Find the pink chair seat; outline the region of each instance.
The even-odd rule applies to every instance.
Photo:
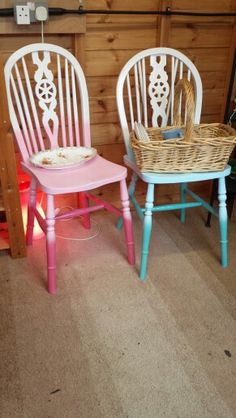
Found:
[[[111,162],[97,155],[95,158],[78,167],[71,168],[60,170],[62,169],[46,169],[34,166],[30,163],[22,163],[24,170],[34,177],[41,189],[45,192],[53,195],[67,193],[91,190],[104,185],[120,181],[126,178],[127,174],[127,169],[124,167]]]

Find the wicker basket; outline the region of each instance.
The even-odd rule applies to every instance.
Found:
[[[163,139],[162,131],[169,127],[163,128],[146,128],[151,141],[145,142],[137,139],[133,130],[130,134],[130,139],[137,165],[142,172],[166,172],[173,173],[196,172],[219,171],[224,169],[227,163],[236,143],[236,131],[228,125],[221,124],[217,123],[213,124],[207,124],[193,125],[194,111],[194,107],[195,103],[193,89],[191,84],[187,79],[182,79],[177,83],[176,88],[174,108],[174,114],[177,115],[178,97],[182,90],[186,97],[187,115],[186,126],[181,126],[178,116],[175,117],[174,126],[168,128],[177,127],[182,129],[184,136],[182,139]]]

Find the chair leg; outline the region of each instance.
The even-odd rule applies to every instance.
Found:
[[[138,178],[138,175],[135,173],[132,174],[131,182],[130,182],[128,190],[130,198],[131,197],[133,197],[135,192],[137,182]]]
[[[213,206],[215,200],[217,195],[217,186],[218,180],[216,179],[213,180],[211,195],[210,200],[210,205]],[[211,212],[208,212],[207,220],[205,225],[206,227],[210,227],[211,225],[211,216],[212,216]]]
[[[132,220],[129,203],[129,197],[125,178],[124,180],[120,181],[120,189],[122,206],[123,210],[122,211],[124,226],[127,248],[128,257],[128,261],[132,266],[135,262],[134,240],[133,231]]]
[[[128,188],[128,193],[131,198],[131,200],[134,195],[136,186],[136,185],[138,178],[137,174],[133,173],[132,176],[132,178]],[[118,220],[116,227],[119,229],[121,229],[123,226],[123,217],[120,217]]]
[[[186,201],[186,194],[187,184],[185,183],[181,183],[180,186],[180,193],[181,203],[185,203]],[[181,212],[180,217],[181,223],[185,223],[186,217],[186,209],[184,208],[182,208],[180,214]]]
[[[141,257],[140,278],[142,280],[144,280],[146,276],[148,258],[150,241],[152,226],[152,210],[154,203],[154,184],[148,184],[148,186],[145,207],[145,213],[143,227],[143,231],[142,248]]]
[[[46,222],[46,240],[47,262],[47,268],[48,276],[47,274],[48,284],[48,289],[49,293],[54,294],[56,293],[56,245],[55,224],[55,220],[54,199],[54,195],[47,195],[47,199]]]
[[[219,219],[220,233],[221,255],[221,263],[223,267],[227,267],[228,263],[228,253],[227,249],[228,245],[227,238],[227,219],[226,198],[226,192],[225,179],[224,177],[219,179],[218,188],[219,211]]]
[[[85,193],[83,192],[79,192],[78,195],[78,204],[79,208],[87,208],[89,205],[89,200]],[[90,220],[90,214],[85,214],[84,216],[83,214],[83,219],[82,224],[86,229],[90,229],[91,225]]]
[[[27,222],[26,237],[26,244],[28,245],[32,245],[33,239],[34,222],[35,218],[36,198],[37,198],[36,193],[36,182],[33,178],[31,181],[30,188],[28,206]]]

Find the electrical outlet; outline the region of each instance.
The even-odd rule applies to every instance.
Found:
[[[14,14],[16,23],[19,25],[23,25],[40,22],[44,22],[48,20],[48,5],[46,0],[39,1],[15,0]]]
[[[28,5],[16,5],[14,9],[14,13],[16,22],[18,25],[26,25],[30,24],[30,10]]]

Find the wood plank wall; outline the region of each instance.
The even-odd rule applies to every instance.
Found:
[[[123,141],[119,124],[115,98],[115,93],[117,77],[122,67],[130,57],[140,50],[156,46],[158,41],[158,34],[159,28],[157,16],[113,15],[94,15],[92,16],[87,16],[87,28],[85,42],[85,69],[91,101],[91,107],[92,137],[94,142],[99,148],[105,157],[111,156],[113,160],[118,163],[122,161],[122,156],[124,152]],[[87,0],[86,5],[87,9],[94,9],[98,8],[115,10],[119,9],[126,10],[156,10],[158,6],[158,2],[154,0],[140,0],[133,2],[132,0],[100,1]]]
[[[103,156],[117,163],[122,163],[124,148],[118,120],[115,98],[115,88],[118,74],[125,62],[133,55],[142,49],[158,46],[169,46],[180,50],[192,60],[199,70],[203,81],[204,91],[202,122],[223,121],[226,101],[236,39],[236,22],[235,17],[208,17],[180,16],[162,17],[155,15],[87,15],[85,34],[79,35],[78,27],[81,17],[73,16],[73,20],[68,22],[68,17],[53,17],[53,29],[50,35],[46,33],[45,41],[55,43],[65,47],[73,52],[80,60],[86,75],[90,97],[92,132],[93,144]],[[177,11],[224,13],[236,11],[236,0],[230,0],[135,0],[84,0],[84,7],[88,9],[125,10],[165,10],[167,6]],[[18,34],[6,35],[1,28],[7,27],[16,27],[8,17],[3,26],[2,19],[0,21],[0,53],[8,55],[17,48],[30,42],[40,41],[39,35],[34,33],[26,34],[23,29],[17,28]],[[65,3],[61,0],[48,0],[49,7],[79,8],[80,0],[69,0]],[[171,186],[164,189],[162,194],[174,194],[177,190]],[[11,7],[11,0],[1,0],[1,7]],[[48,26],[49,22],[45,26],[45,31],[49,33]]]
[[[90,95],[92,112],[91,116],[93,139],[95,145],[105,157],[111,158],[114,162],[121,163],[124,150],[123,142],[116,109],[115,96],[115,89],[118,73],[129,58],[142,49],[158,46],[166,46],[178,49],[188,56],[196,65],[201,75],[203,82],[204,93],[202,117],[203,122],[223,121],[229,80],[236,40],[236,21],[234,17],[214,17],[174,16],[170,17],[123,15],[88,15],[85,42],[85,67]],[[222,13],[236,11],[236,0],[217,1],[213,0],[175,0],[171,1],[167,0],[107,0],[86,0],[87,9],[126,10],[165,10],[167,6],[177,11],[203,12]],[[160,196],[168,194],[170,198],[177,199],[178,189],[173,186],[162,186],[159,192]],[[200,186],[204,193],[209,192],[209,183]],[[144,190],[140,190],[140,194],[144,194]]]
[[[235,47],[235,39],[234,35],[235,19],[230,17],[225,18],[187,17],[180,16],[164,18],[160,18],[153,16],[87,16],[87,29],[85,41],[86,56],[85,67],[91,99],[93,141],[96,146],[114,146],[116,160],[120,161],[119,152],[123,152],[122,146],[118,146],[122,141],[115,104],[115,84],[120,70],[127,60],[139,50],[162,45],[172,47],[180,50],[190,58],[196,65],[202,77],[204,89],[204,97],[202,117],[202,122],[222,121],[225,109],[225,97],[227,93],[228,74],[231,67],[233,46]],[[233,0],[218,2],[207,0],[195,2],[187,0],[175,0],[171,2],[159,2],[155,0],[123,0],[105,1],[87,0],[87,9],[103,8],[112,10],[117,9],[155,10],[165,3],[172,5],[174,10],[221,12],[230,12],[233,8]],[[168,19],[168,30],[163,34],[161,30],[163,19]]]

